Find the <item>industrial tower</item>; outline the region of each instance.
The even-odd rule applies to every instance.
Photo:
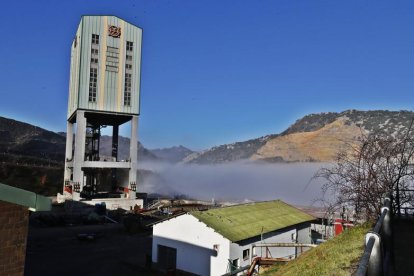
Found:
[[[65,199],[88,201],[99,200],[99,202],[111,199],[113,204],[132,206],[136,205],[137,171],[137,141],[138,117],[140,113],[140,76],[142,29],[127,22],[115,16],[83,16],[79,25],[71,47],[71,62],[67,122],[67,132],[63,195]],[[118,160],[118,140],[119,126],[127,122],[131,123],[129,158],[125,160]],[[101,156],[100,151],[101,129],[105,127],[112,127],[112,156]],[[122,180],[119,176],[120,171],[127,176]]]

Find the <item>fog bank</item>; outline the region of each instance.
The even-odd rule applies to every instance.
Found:
[[[248,200],[259,201],[280,199],[289,203],[300,205],[311,205],[316,199],[321,197],[321,190],[322,180],[314,180],[309,183],[316,170],[328,164],[320,163],[269,164],[236,163],[209,165],[175,164],[155,163],[140,163],[140,169],[152,170],[155,174],[144,178],[143,183],[140,183],[140,190],[144,192],[151,193],[167,194],[171,196],[178,195],[186,195],[191,198],[205,200],[209,201],[213,199],[220,201],[235,201],[239,202]]]

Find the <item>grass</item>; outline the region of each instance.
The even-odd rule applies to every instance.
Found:
[[[317,247],[308,251],[296,259],[284,265],[276,265],[269,268],[260,273],[262,275],[344,275],[350,275],[356,270],[359,260],[363,253],[364,247],[364,235],[371,229],[372,225],[367,223],[346,231],[342,234],[329,241],[324,243]]]
[[[208,211],[197,211],[190,213],[225,237],[234,242],[242,240],[272,231],[273,231],[304,222],[314,220],[314,218],[306,213],[280,200],[260,202],[244,204],[221,208],[206,210]]]

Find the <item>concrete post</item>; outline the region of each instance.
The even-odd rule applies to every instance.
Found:
[[[384,218],[382,229],[382,235],[384,244],[383,249],[384,247],[384,264],[385,274],[388,275],[393,275],[394,270],[393,259],[394,259],[393,254],[392,230],[392,223],[391,221],[392,217],[391,198],[390,196],[386,196],[384,200],[384,207],[381,208],[381,212],[382,214],[385,210],[387,212]]]
[[[138,128],[138,116],[132,116],[131,123],[131,128],[130,149],[130,159],[131,167],[129,173],[129,183],[128,188],[130,189],[129,192],[129,198],[131,199],[135,199],[136,197],[136,192],[131,190],[131,184],[134,183],[136,184],[137,180],[137,169],[138,147],[138,132],[137,134]]]
[[[118,141],[119,131],[119,127],[118,125],[114,125],[113,127],[112,140],[112,157],[116,158],[115,159],[115,161],[118,161]]]
[[[80,184],[80,193],[83,188],[83,174],[82,167],[84,163],[85,155],[85,150],[86,128],[87,123],[85,116],[84,111],[79,111],[78,109],[76,116],[76,125],[75,146],[73,166],[73,180],[74,184]],[[73,200],[80,200],[80,194],[74,191],[73,192]]]
[[[114,161],[118,161],[118,141],[119,131],[119,127],[118,125],[114,125],[113,127],[112,140],[112,157],[116,160]],[[111,171],[111,175],[112,179],[111,181],[112,188],[114,191],[119,184],[117,182],[117,169],[115,168],[114,167]]]
[[[64,181],[70,180],[71,174],[71,170],[68,166],[68,161],[73,161],[72,151],[73,149],[73,123],[72,123],[68,121],[67,124],[66,146],[65,160],[65,164]]]
[[[382,260],[381,243],[381,239],[379,234],[374,232],[368,232],[365,237],[366,246],[367,245],[370,238],[374,236],[375,240],[372,250],[370,258],[369,257],[368,271],[367,275],[372,276],[378,276],[383,275],[383,264]]]

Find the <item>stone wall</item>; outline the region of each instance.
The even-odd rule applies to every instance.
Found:
[[[7,276],[24,275],[24,270],[26,249],[26,245],[28,229],[28,218],[29,212],[27,207],[1,201],[0,202],[0,275],[9,275]]]

